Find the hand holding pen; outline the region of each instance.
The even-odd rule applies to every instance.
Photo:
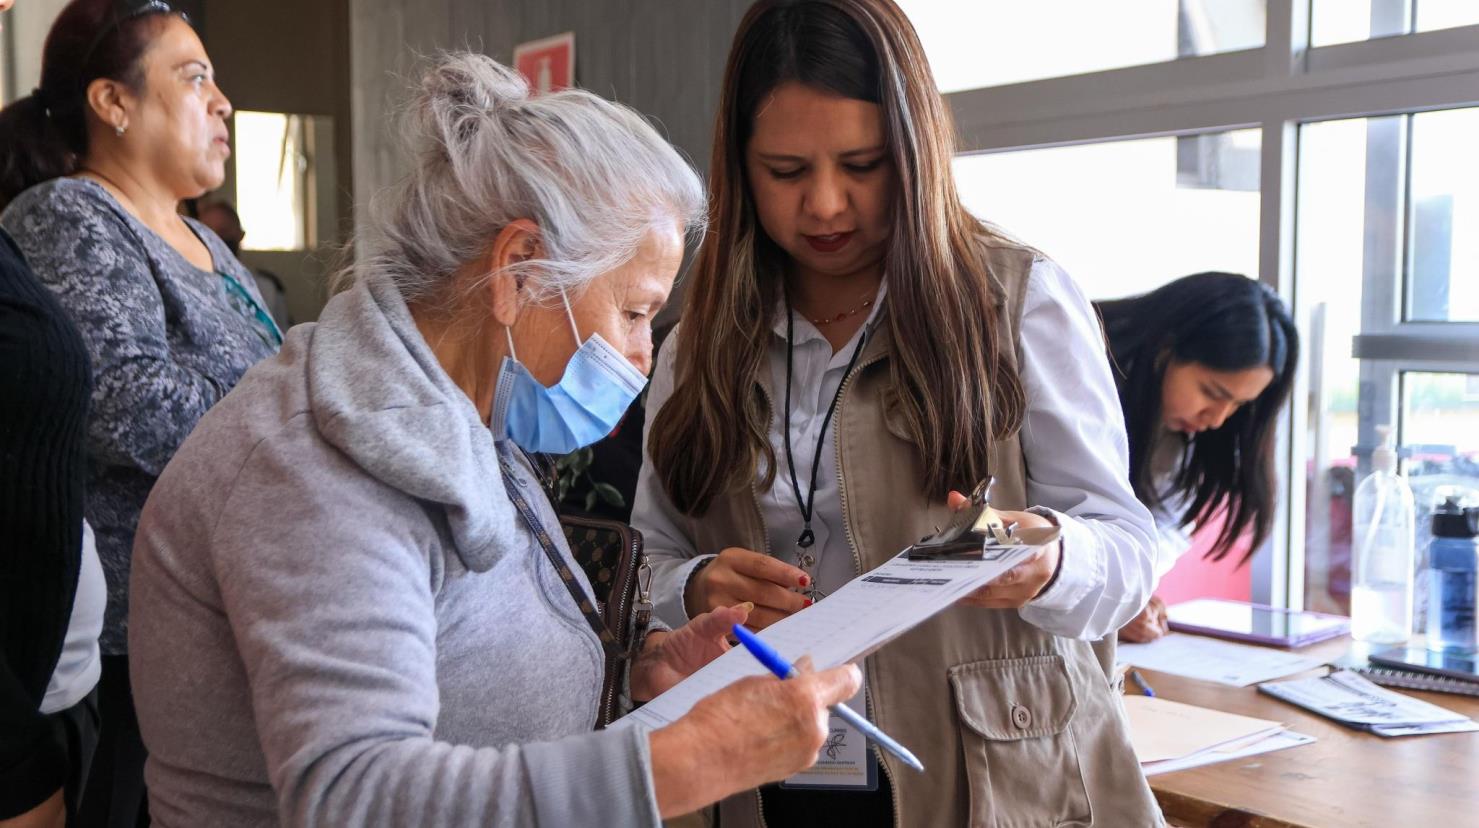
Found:
[[[842,701],[830,706],[831,712],[857,729],[881,747],[893,754],[910,767],[920,772],[924,770],[922,763],[907,749]],[[733,633],[738,640],[749,652],[778,678],[791,679],[799,675],[798,671],[777,652],[753,633],[737,623],[733,628]]]
[[[778,681],[767,675],[746,677],[698,701],[686,714],[668,726],[652,731],[649,736],[653,778],[664,818],[690,812],[735,793],[780,780],[813,765],[829,733],[828,707],[855,696],[861,685],[861,672],[851,664],[804,674],[791,681]]]

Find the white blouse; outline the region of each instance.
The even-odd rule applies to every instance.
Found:
[[[1191,547],[1192,541],[1190,527],[1182,527],[1179,522],[1193,501],[1186,493],[1175,490],[1174,483],[1188,447],[1185,443],[1177,446],[1173,435],[1162,435],[1162,441],[1157,445],[1151,460],[1152,483],[1162,495],[1161,507],[1151,510],[1156,526],[1156,539],[1157,543],[1155,572],[1157,585]]]
[[[1018,611],[1024,621],[1061,636],[1094,640],[1115,632],[1145,605],[1156,582],[1156,529],[1148,511],[1135,497],[1129,484],[1127,438],[1097,316],[1077,285],[1054,262],[1042,260],[1030,272],[1020,330],[1020,373],[1028,403],[1020,438],[1027,469],[1027,499],[1063,527],[1062,567],[1054,585]],[[811,322],[796,316],[792,389],[791,440],[803,497],[807,491],[821,423],[856,345],[856,338],[835,352]],[[653,597],[658,617],[675,627],[687,621],[682,594],[691,571],[702,559],[679,527],[676,513],[649,465],[645,463],[638,480],[632,523],[643,533],[654,574]],[[773,555],[796,564],[796,542],[803,522],[791,483],[780,425],[784,403],[786,346],[784,317],[779,314],[768,353],[774,396],[770,438],[779,467],[774,486],[760,494],[761,509]],[[827,594],[859,574],[843,528],[834,434],[830,425],[820,460],[812,523],[818,589]],[[659,356],[647,402],[649,427],[673,390],[675,329]],[[876,325],[885,294],[883,290],[860,334]]]
[[[78,581],[62,652],[47,687],[40,709],[43,714],[52,714],[76,705],[98,684],[101,671],[99,637],[103,627],[107,590],[103,571],[97,551],[92,527],[84,520]]]

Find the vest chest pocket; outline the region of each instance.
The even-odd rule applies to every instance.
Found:
[[[1078,704],[1063,658],[1056,654],[1021,658],[978,661],[951,667],[949,674],[961,726],[965,768],[969,787],[970,825],[991,828],[1090,825],[1091,811],[1076,744],[1069,726]]]

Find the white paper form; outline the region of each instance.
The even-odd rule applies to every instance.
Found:
[[[758,635],[791,663],[809,653],[819,671],[856,660],[934,615],[1032,555],[1035,546],[988,546],[985,559],[968,561],[912,561],[900,556],[851,581],[817,603],[766,628]],[[767,670],[747,651],[737,646],[634,712],[612,724],[612,728],[635,725],[658,729],[677,720],[701,699],[744,677],[766,674]]]
[[[1143,774],[1149,776],[1244,758],[1288,748],[1311,744],[1317,740],[1313,737],[1291,731],[1285,730],[1252,741],[1200,752],[1181,758],[1149,763],[1142,765]]]
[[[1122,700],[1127,717],[1132,745],[1140,762],[1146,764],[1185,757],[1205,751],[1243,746],[1251,740],[1262,739],[1285,728],[1281,722],[1240,715],[1173,701],[1164,698],[1138,695],[1125,695]]]
[[[1117,659],[1140,668],[1235,686],[1245,686],[1313,669],[1322,665],[1321,661],[1274,649],[1241,645],[1183,633],[1173,633],[1149,644],[1120,644],[1117,650]]]
[[[1462,715],[1412,697],[1387,690],[1350,671],[1339,671],[1323,677],[1265,684],[1259,687],[1260,691],[1344,724],[1368,730],[1384,736],[1418,735],[1432,733],[1479,730],[1479,725]]]

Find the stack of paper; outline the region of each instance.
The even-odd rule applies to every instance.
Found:
[[[1274,649],[1236,644],[1199,636],[1174,633],[1149,644],[1121,644],[1116,652],[1119,660],[1144,669],[1237,686],[1245,686],[1320,667],[1321,661]]]
[[[1384,689],[1351,671],[1341,670],[1322,677],[1264,684],[1259,687],[1261,691],[1346,725],[1385,737],[1474,731],[1479,730],[1479,724],[1462,715],[1411,697]]]
[[[1282,723],[1212,710],[1153,697],[1131,695],[1124,698],[1132,742],[1146,776],[1244,757],[1314,742],[1314,738],[1287,731]]]
[[[791,663],[809,653],[819,671],[854,661],[938,613],[1032,555],[1034,546],[988,546],[983,559],[914,561],[900,556],[853,580],[809,608],[785,618],[762,631],[759,635]],[[760,662],[742,648],[734,648],[612,726],[663,727],[684,715],[697,701],[742,678],[767,672]]]

